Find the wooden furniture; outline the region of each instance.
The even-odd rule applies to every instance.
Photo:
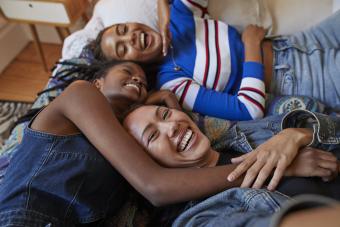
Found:
[[[71,26],[81,17],[87,21],[86,10],[88,4],[88,0],[0,0],[0,7],[4,15],[9,21],[29,24],[31,32],[45,70],[48,71],[48,69],[43,51],[37,31],[36,24],[47,24],[55,27],[60,38],[63,41],[65,37],[63,33],[70,34],[69,27]]]

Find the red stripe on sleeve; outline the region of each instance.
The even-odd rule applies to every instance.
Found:
[[[184,100],[188,91],[190,84],[191,86],[192,81],[190,80],[188,81],[187,82],[187,83],[181,96],[180,101],[179,100],[180,105],[183,105]]]
[[[260,95],[264,98],[265,98],[265,93],[264,95],[263,91],[260,90],[252,87],[243,87],[239,89],[241,90],[239,91],[249,91],[254,92]]]
[[[215,29],[215,41],[217,56],[217,71],[216,73],[214,82],[213,87],[214,91],[216,88],[220,77],[221,65],[221,58],[220,54],[219,39],[219,31],[218,22],[216,21],[214,21]]]
[[[258,107],[263,113],[265,112],[264,108],[259,102],[254,99],[243,93],[239,93],[238,96],[242,96],[249,101]]]
[[[209,41],[209,36],[208,21],[206,20],[204,20],[205,32],[205,40],[206,56],[206,61],[204,74],[203,85],[204,86],[206,87],[207,79],[209,71],[210,63],[210,58]]]

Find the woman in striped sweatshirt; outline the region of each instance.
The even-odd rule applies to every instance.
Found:
[[[176,94],[181,105],[186,109],[206,115],[231,120],[245,120],[263,118],[265,106],[265,92],[277,95],[299,95],[313,97],[331,107],[340,107],[340,78],[337,74],[340,64],[340,30],[336,27],[340,22],[340,11],[318,25],[297,34],[272,40],[264,40],[265,32],[263,28],[252,25],[248,26],[241,37],[234,28],[218,20],[209,19],[207,11],[208,0],[172,0],[171,11],[167,10],[167,1],[159,0],[161,34],[142,24],[134,23],[116,24],[103,30],[93,44],[94,57],[108,59],[132,59],[148,63],[159,63],[157,79],[157,89],[170,90]]]

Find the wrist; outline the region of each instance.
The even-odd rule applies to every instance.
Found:
[[[261,46],[262,40],[250,39],[246,39],[248,40],[244,40],[244,45],[247,47],[256,47],[260,48]]]
[[[299,147],[303,147],[306,146],[312,142],[313,138],[313,132],[311,129],[305,128],[287,128],[282,131],[282,133],[286,133],[290,135],[294,141]]]

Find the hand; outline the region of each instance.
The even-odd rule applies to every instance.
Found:
[[[171,40],[171,33],[169,28],[170,20],[170,12],[168,0],[158,0],[158,17],[159,19],[158,24],[160,31],[160,32],[162,39],[162,45],[163,47],[162,52],[164,56],[166,56]]]
[[[291,164],[287,169],[285,175],[287,176],[310,177],[321,177],[325,181],[329,181],[335,178],[338,174],[338,165],[337,158],[332,153],[309,147],[307,147],[302,149]]]
[[[282,131],[278,134],[259,146],[257,149],[249,153],[236,158],[232,159],[232,163],[240,163],[228,177],[228,181],[234,181],[244,173],[247,172],[241,185],[241,187],[246,187],[261,188],[267,178],[271,175],[273,170],[275,170],[273,176],[268,186],[268,190],[274,190],[282,177],[286,169],[291,163],[297,154],[300,148],[308,144],[312,138],[312,132],[308,129],[300,129],[290,128]]]
[[[157,91],[149,95],[146,101],[146,104],[154,104],[152,105],[159,104],[164,104],[168,107],[174,109],[181,110],[181,107],[179,103],[175,94],[168,90],[160,90],[162,91]]]
[[[250,44],[261,44],[261,43],[265,36],[266,32],[266,30],[262,27],[255,25],[248,25],[245,29],[242,34],[242,40],[245,45]]]

